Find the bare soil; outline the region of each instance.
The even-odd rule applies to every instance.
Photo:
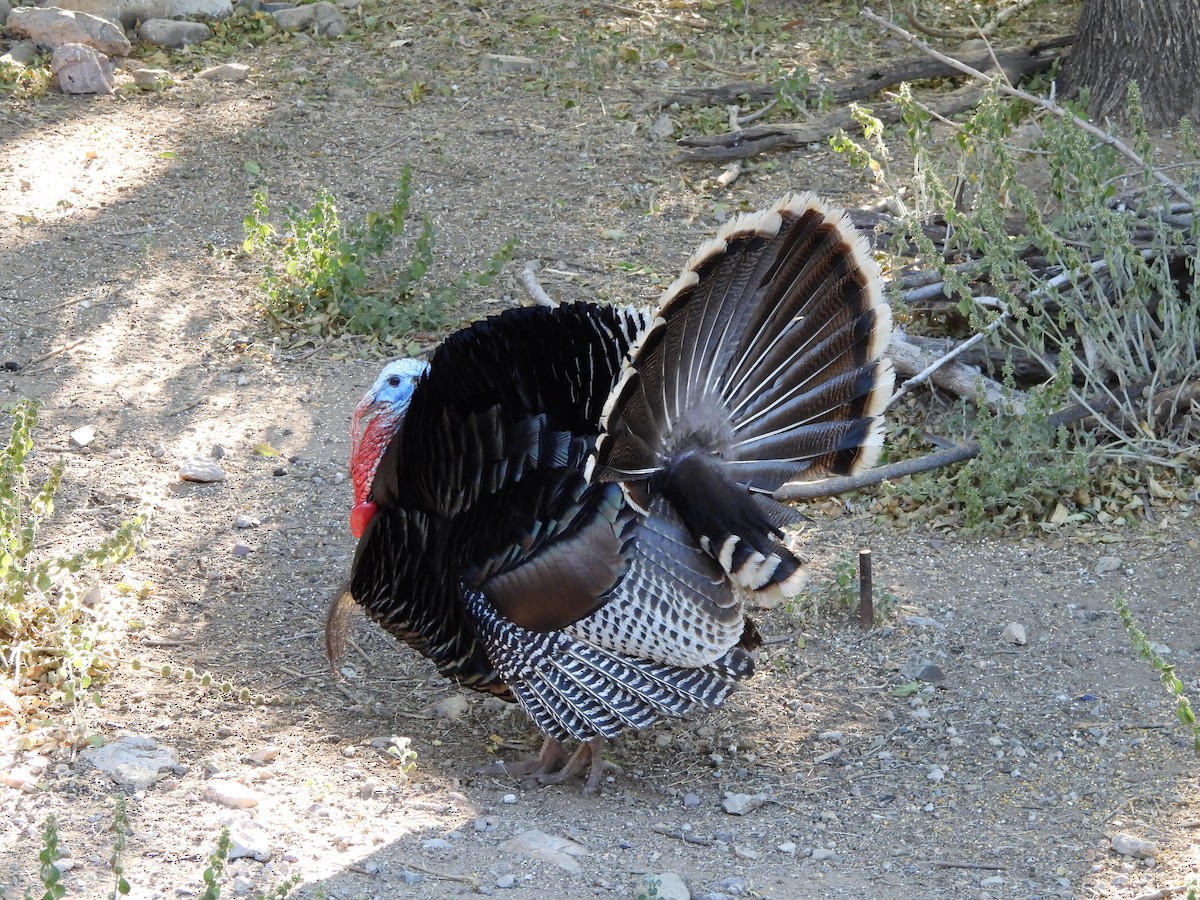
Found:
[[[877,583],[898,601],[886,625],[863,633],[838,614],[803,619],[793,607],[764,612],[760,671],[723,709],[614,742],[610,758],[624,769],[589,800],[571,783],[552,787],[472,774],[483,763],[536,750],[539,736],[518,711],[472,696],[463,705],[423,660],[366,626],[358,628],[349,681],[336,685],[323,662],[322,616],[353,554],[345,464],[350,410],[381,364],[367,344],[273,334],[254,311],[259,262],[238,254],[251,189],[265,178],[274,204],[309,204],[319,188],[331,188],[345,217],[386,205],[402,165],[416,170],[415,212],[431,215],[439,238],[437,280],[475,268],[509,236],[519,236],[518,259],[492,287],[466,298],[454,315],[467,319],[523,301],[514,275],[525,258],[543,261],[542,282],[555,297],[648,302],[724,215],[806,188],[847,206],[870,198],[863,177],[822,146],[754,163],[730,189],[715,183],[720,170],[673,164],[671,145],[646,134],[666,87],[746,78],[781,48],[827,73],[889,48],[853,30],[843,4],[755,5],[755,14],[797,24],[735,39],[720,9],[672,3],[635,18],[616,5],[548,6],[544,22],[513,6],[440,2],[438,11],[383,7],[381,28],[355,41],[270,44],[234,55],[255,68],[247,83],[211,83],[186,77],[193,62],[175,57],[177,86],[162,93],[0,104],[0,359],[24,366],[0,377],[0,401],[28,395],[44,401],[39,457],[69,460],[50,543],[57,550],[92,542],[150,498],[155,514],[145,549],[104,581],[103,612],[119,624],[120,666],[85,719],[93,736],[145,733],[181,756],[180,772],[131,797],[127,876],[138,899],[199,895],[205,862],[223,826],[264,833],[272,857],[231,862],[224,894],[268,892],[294,873],[299,897],[440,897],[487,893],[518,898],[631,896],[641,873],[678,872],[697,897],[1144,897],[1197,876],[1200,796],[1189,736],[1113,611],[1122,595],[1195,693],[1200,664],[1196,503],[1158,507],[1138,524],[1087,526],[1026,540],[975,540],[873,520],[868,496],[818,506],[802,536],[820,586],[861,546],[873,549]],[[0,881],[16,894],[35,882],[42,823],[53,812],[74,865],[63,880],[69,897],[111,896],[112,807],[120,789],[63,745],[18,749],[28,737],[10,724],[0,735],[12,787],[0,785]],[[533,828],[585,846],[577,873],[500,848],[503,841]],[[260,800],[253,809],[229,810],[204,794],[211,771],[245,782]],[[217,485],[181,482],[180,461],[215,454],[228,477]],[[529,54],[534,69],[496,76],[480,69],[482,52]],[[1155,841],[1156,857],[1122,858],[1110,846],[1118,831]],[[394,735],[410,738],[416,764],[407,770],[370,743]],[[722,809],[726,792],[765,795],[766,803],[740,817]],[[897,693],[924,660],[942,669],[942,680]],[[180,677],[186,668],[234,686],[232,697]],[[95,425],[97,438],[81,450],[68,437],[80,425]],[[1001,638],[1008,623],[1024,625],[1026,645]],[[116,580],[149,587],[142,596],[115,591]],[[1116,569],[1097,575],[1100,557],[1118,557]]]

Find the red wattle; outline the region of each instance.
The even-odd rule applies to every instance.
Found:
[[[354,537],[360,538],[377,511],[377,505],[371,501],[364,501],[353,505],[350,515],[350,528]]]

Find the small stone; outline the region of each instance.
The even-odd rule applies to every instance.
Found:
[[[689,792],[684,795],[683,800],[683,807],[690,809],[695,808],[699,806],[701,802],[699,795],[693,792]]]
[[[231,808],[250,808],[258,805],[259,799],[254,792],[241,783],[229,780],[213,778],[206,782],[205,791],[206,798]]]
[[[425,880],[425,876],[423,874],[404,869],[401,874],[402,880],[407,884],[412,885],[421,883]]]
[[[251,554],[252,548],[244,544],[236,544],[232,549],[232,553],[235,558],[243,559],[247,557]]]
[[[254,885],[252,881],[244,876],[239,875],[232,878],[232,889],[234,894],[239,895],[247,894],[253,889]]]
[[[61,858],[56,860],[51,864],[56,868],[61,875],[71,871],[76,867],[77,863],[75,860],[67,858]]]
[[[252,763],[256,765],[266,765],[276,760],[279,753],[278,747],[272,745],[268,745],[248,755],[247,759]]]
[[[227,63],[210,67],[196,74],[197,78],[213,81],[245,81],[249,76],[250,67],[244,64],[234,63]]]
[[[635,885],[634,892],[634,897],[653,897],[657,900],[690,900],[692,894],[680,875],[673,872],[663,873],[648,873],[642,876]]]
[[[1121,855],[1144,859],[1153,858],[1159,853],[1159,847],[1155,842],[1126,833],[1118,833],[1113,835],[1111,840],[1113,849]]]
[[[945,777],[945,773],[943,769],[937,766],[933,766],[929,771],[926,776],[928,780],[935,782],[941,782]]]
[[[131,71],[135,86],[146,89],[164,89],[174,85],[174,81],[168,70],[157,68],[138,68]]]
[[[510,873],[500,876],[496,881],[496,887],[500,889],[510,889],[516,887],[517,883],[517,877]]]
[[[1098,559],[1093,570],[1095,574],[1105,574],[1119,570],[1122,566],[1122,561],[1119,557],[1111,556],[1103,556]]]
[[[991,888],[1002,887],[1005,883],[1004,876],[994,875],[981,879],[980,883],[980,887],[985,888]]]
[[[257,527],[262,523],[258,518],[246,515],[239,515],[235,520],[234,527],[238,529],[247,529]]]
[[[734,855],[739,859],[748,860],[756,860],[760,858],[760,853],[753,849],[736,843],[733,848]]]
[[[1001,640],[1017,645],[1024,646],[1027,642],[1026,631],[1023,625],[1018,623],[1009,623],[1003,630],[1001,636]]]
[[[502,54],[487,53],[482,56],[480,63],[481,69],[485,72],[493,74],[505,74],[535,70],[537,66],[536,61],[530,57]]]
[[[797,845],[791,841],[787,841],[777,845],[777,850],[783,853],[790,854],[795,854],[797,850]]]
[[[182,480],[203,483],[214,483],[224,481],[226,476],[224,471],[215,461],[202,457],[193,457],[180,464],[179,469],[180,476]]]
[[[647,135],[654,140],[661,141],[669,140],[674,136],[676,125],[669,115],[663,114],[657,117],[646,129]]]
[[[517,795],[509,793],[511,794],[505,794],[500,801],[504,804],[516,804],[518,801]]]
[[[836,851],[829,848],[814,848],[812,852],[812,859],[818,861],[833,860],[836,856]]]
[[[248,822],[243,822],[230,827],[229,835],[232,845],[228,856],[230,860],[242,858],[251,858],[259,862],[267,862],[271,857],[272,853],[269,839],[265,831],[255,824]]]
[[[751,795],[747,794],[726,792],[722,805],[725,811],[732,815],[744,815],[762,806],[769,798],[763,794],[757,794]]]
[[[496,831],[499,826],[499,821],[496,817],[490,816],[483,816],[475,819],[473,826],[475,831],[479,833],[488,833]]]
[[[744,894],[748,887],[748,883],[747,879],[741,876],[731,876],[718,883],[718,886],[721,890],[733,895],[739,895]]]
[[[433,706],[433,715],[437,718],[452,721],[459,721],[470,708],[470,702],[464,694],[454,694],[444,698]]]
[[[96,434],[96,428],[91,425],[84,425],[71,432],[70,437],[70,442],[75,446],[79,448],[84,448],[91,444],[95,438]]]
[[[454,846],[450,841],[443,838],[431,838],[423,841],[421,845],[423,849],[432,850],[448,850]]]

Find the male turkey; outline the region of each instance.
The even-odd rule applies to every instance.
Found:
[[[355,501],[350,524],[359,541],[348,588],[330,609],[326,641],[331,660],[339,656],[355,602],[383,627],[427,656],[448,679],[519,703],[547,737],[539,759],[507,770],[557,780],[591,767],[584,792],[593,790],[604,770],[603,743],[621,731],[722,703],[734,683],[750,676],[759,635],[743,611],[745,601],[795,594],[808,576],[800,561],[780,542],[783,526],[799,518],[770,495],[786,481],[847,474],[873,464],[881,447],[883,410],[893,386],[893,369],[883,357],[892,325],[868,248],[844,214],[807,194],[784,197],[771,208],[730,221],[696,251],[655,310],[620,309],[593,303],[515,309],[472,325],[446,339],[427,362],[405,358],[387,366],[354,411],[351,464]],[[565,765],[562,739],[585,742]]]

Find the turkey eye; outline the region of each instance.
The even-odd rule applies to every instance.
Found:
[[[401,380],[399,376],[395,375],[389,377],[388,382],[387,382],[389,386],[394,388],[399,386]]]

